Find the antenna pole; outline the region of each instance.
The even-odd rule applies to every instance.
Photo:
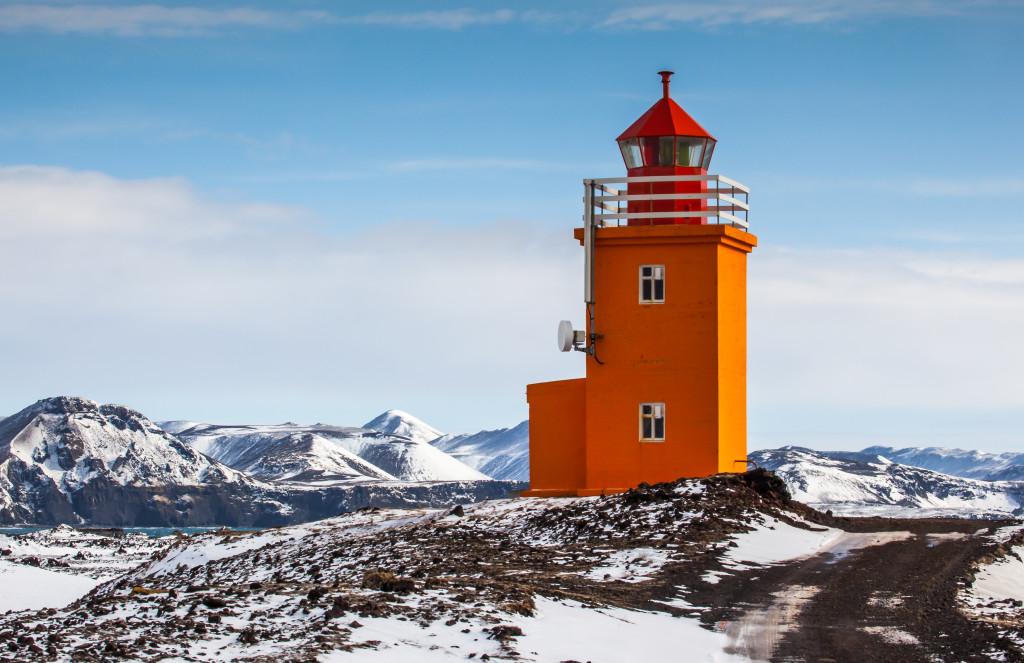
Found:
[[[584,300],[588,306],[594,303],[593,287],[594,283],[594,227],[593,212],[594,182],[591,178],[584,181],[584,213],[583,217],[584,229],[584,249],[585,253],[584,278]]]
[[[595,332],[594,325],[594,262],[595,240],[595,222],[593,217],[595,181],[587,178],[584,182],[584,249],[585,253],[584,296],[588,318],[588,332],[586,353],[595,359],[598,364],[603,364],[596,356],[596,340],[603,337]]]

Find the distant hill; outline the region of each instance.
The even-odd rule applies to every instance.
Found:
[[[512,428],[506,428],[463,435],[445,435],[432,440],[430,444],[449,454],[466,464],[493,478],[525,481],[529,481],[529,424],[527,420]]]
[[[885,457],[858,452],[822,452],[796,447],[751,452],[748,457],[760,466],[775,471],[786,483],[794,499],[823,510],[852,515],[932,516],[947,515],[966,517],[1016,517],[1024,514],[1024,481],[989,481],[959,477],[893,462]]]
[[[441,436],[442,432],[432,427],[413,416],[400,410],[388,410],[363,425],[362,428],[404,437],[414,441],[429,442]]]
[[[430,428],[416,420],[410,425],[393,417],[389,420],[397,430],[403,430],[414,435],[360,428],[323,425],[284,424],[267,426],[240,425],[232,426],[200,424],[179,432],[179,437],[195,449],[230,466],[264,480],[316,482],[353,480],[446,481],[472,481],[490,478],[426,443],[420,434]]]
[[[955,476],[993,481],[998,480],[1024,480],[1024,453],[1013,453],[993,454],[972,450],[926,447],[896,448],[885,446],[873,446],[860,451],[864,454],[882,456],[894,462],[932,470]]]

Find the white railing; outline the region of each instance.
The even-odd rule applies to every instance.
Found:
[[[698,176],[660,176],[584,179],[584,228],[585,270],[584,297],[589,311],[594,302],[594,264],[595,228],[619,226],[621,221],[638,220],[652,224],[654,219],[705,218],[708,224],[727,225],[748,230],[749,190],[746,186],[720,175]],[[628,194],[625,187],[621,190],[608,185],[614,184],[627,185],[637,183],[662,183],[666,182],[707,182],[707,190],[692,193]],[[629,203],[635,201],[676,201],[681,200],[707,200],[700,210],[656,211],[628,211]]]
[[[584,180],[585,192],[585,204],[584,219],[597,227],[618,226],[622,220],[641,220],[651,222],[655,219],[676,218],[706,218],[707,223],[724,224],[748,230],[749,188],[724,176],[716,175],[697,176],[655,176],[590,179]],[[627,194],[627,185],[639,183],[667,183],[672,182],[707,182],[707,191],[673,193]],[[628,211],[629,202],[660,201],[678,201],[683,200],[707,200],[700,210],[654,211]],[[608,185],[624,185],[621,189]]]

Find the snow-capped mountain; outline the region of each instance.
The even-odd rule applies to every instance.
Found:
[[[854,453],[855,458],[839,457],[833,452],[825,453],[797,447],[757,451],[748,455],[758,465],[774,471],[785,481],[794,499],[821,509],[849,515],[912,515],[925,516],[950,515],[976,517],[1024,515],[1024,481],[986,481],[953,476],[926,469],[892,462],[885,457]]]
[[[159,526],[275,526],[309,521],[368,506],[400,507],[441,506],[506,496],[520,484],[491,480],[425,443],[362,429],[324,426],[220,427],[179,422],[167,426],[193,432],[191,439],[201,450],[228,458],[240,468],[235,469],[199,451],[135,411],[120,405],[104,405],[82,398],[58,397],[45,399],[0,422],[0,524],[79,524],[120,527]]]
[[[409,438],[414,441],[429,442],[441,436],[442,432],[430,426],[424,422],[405,412],[393,409],[385,412],[365,424],[362,428]]]
[[[449,454],[469,466],[493,478],[525,481],[529,481],[529,423],[527,419],[514,427],[480,432],[475,434],[455,435],[444,435],[431,441],[431,445]]]
[[[16,461],[36,467],[65,494],[73,492],[93,480],[101,478],[117,485],[196,485],[209,482],[239,481],[242,475],[194,451],[134,410],[118,405],[103,405],[81,398],[61,397],[43,400],[0,422],[0,449],[6,468]]]
[[[971,450],[928,447],[895,448],[886,446],[873,446],[864,449],[859,453],[877,456],[882,456],[894,462],[927,469],[955,476],[993,481],[1004,480],[1024,480],[1024,453],[1010,453],[995,454]]]
[[[265,480],[310,482],[363,480],[438,481],[470,481],[490,478],[413,436],[364,428],[329,426],[324,424],[304,425],[290,423],[271,426],[225,426],[200,424],[179,433],[179,437],[194,449],[230,466]],[[397,429],[415,433],[433,429],[410,417],[412,424],[392,416],[388,421]],[[386,413],[373,421],[381,420],[391,413]]]
[[[126,519],[146,522],[173,519],[186,523],[193,514],[198,517],[235,507],[235,500],[251,497],[260,487],[245,475],[196,452],[134,410],[118,405],[104,405],[82,398],[58,397],[41,400],[0,422],[0,522],[108,522]]]
[[[396,477],[365,461],[339,443],[339,439],[355,437],[365,432],[361,429],[330,427],[320,425],[305,427],[289,424],[262,426],[222,426],[206,424],[196,424],[180,431],[177,435],[192,448],[233,468],[264,480],[308,482],[368,480],[385,480],[396,481]]]

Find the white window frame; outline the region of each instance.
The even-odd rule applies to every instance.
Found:
[[[638,296],[640,304],[660,304],[665,302],[665,265],[649,265],[640,265],[639,270],[639,285]],[[650,282],[651,299],[644,299],[644,288],[645,282]],[[661,285],[661,298],[656,298],[656,283],[660,281]],[[651,270],[650,276],[645,274],[645,270]]]
[[[639,436],[641,441],[648,442],[663,442],[665,439],[665,403],[641,403],[639,407]],[[651,436],[646,438],[645,434],[644,425],[646,420],[651,420]],[[661,425],[661,436],[657,437],[657,423],[660,419]]]

